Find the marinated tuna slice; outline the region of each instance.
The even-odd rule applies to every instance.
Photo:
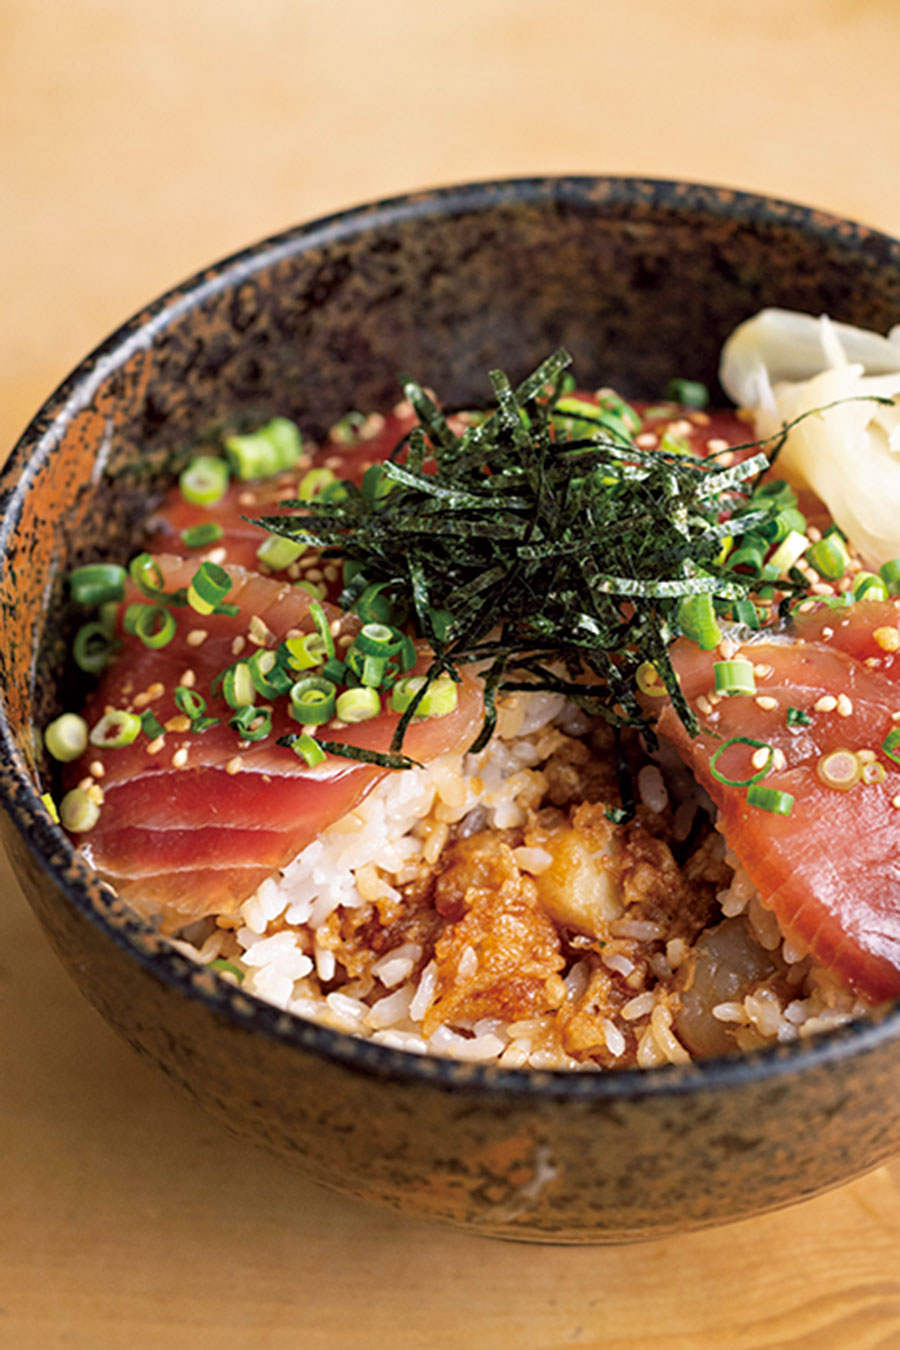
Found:
[[[169,553],[201,559],[213,551],[221,561],[255,570],[261,567],[260,550],[272,539],[264,529],[252,522],[260,516],[291,514],[296,508],[280,504],[321,490],[326,478],[339,475],[341,479],[360,483],[366,470],[386,459],[414,422],[410,415],[369,418],[364,440],[341,447],[340,456],[335,456],[333,443],[313,454],[304,453],[295,468],[261,480],[232,480],[221,498],[206,505],[188,500],[178,485],[173,485],[147,524],[146,548],[153,553]],[[185,542],[184,534],[212,523],[221,529],[220,537],[198,549]],[[304,553],[304,571],[315,566],[315,549]],[[316,483],[304,482],[311,469],[319,476]],[[270,570],[282,572],[280,564]],[[262,566],[267,567],[264,552]]]
[[[157,735],[142,732],[128,745],[91,751],[91,770],[105,796],[98,820],[82,847],[85,858],[143,911],[161,911],[167,929],[211,913],[231,913],[270,875],[290,861],[307,843],[354,806],[389,769],[330,754],[312,769],[278,738],[301,732],[285,695],[267,702],[256,695],[255,709],[271,711],[271,730],[259,741],[246,740],[228,723],[235,711],[215,689],[216,677],[239,658],[276,645],[287,636],[313,631],[310,596],[298,587],[228,566],[232,587],[227,598],[240,612],[202,616],[188,607],[174,609],[177,625],[173,639],[161,649],[147,648],[139,638],[120,630],[123,648],[88,702],[84,715],[93,727],[110,709],[152,714],[162,729]],[[404,743],[404,754],[423,763],[449,750],[464,749],[474,737],[482,714],[481,694],[472,680],[464,679],[454,711],[412,723]],[[364,722],[316,727],[325,739],[369,750],[388,751],[399,715],[385,711]],[[167,593],[190,584],[197,562],[163,555],[157,558]],[[196,731],[173,697],[179,685],[205,698],[204,717],[219,721]],[[356,633],[358,621],[326,605],[324,609],[338,643]]]
[[[871,1000],[900,995],[900,810],[900,766],[882,747],[900,718],[900,693],[889,675],[828,641],[753,641],[733,655],[754,664],[757,695],[719,697],[714,694],[714,653],[704,653],[683,639],[671,651],[684,692],[701,721],[702,733],[692,740],[670,706],[662,714],[658,728],[675,746],[721,811],[720,828],[789,941]],[[847,612],[846,647],[867,650],[862,630],[879,618],[874,604],[861,604]],[[770,759],[770,767],[759,785],[785,796],[768,797],[767,808],[748,802],[748,789],[721,780],[747,783]]]

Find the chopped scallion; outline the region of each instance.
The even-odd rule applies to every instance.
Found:
[[[139,716],[124,710],[114,710],[105,714],[91,730],[89,738],[91,744],[103,748],[121,748],[133,743],[141,730],[141,720]]]
[[[291,714],[296,721],[308,725],[319,725],[329,720],[334,715],[337,693],[336,688],[332,682],[321,677],[309,676],[293,684],[290,691],[291,705]]]
[[[719,782],[730,787],[750,787],[760,782],[771,769],[774,757],[774,748],[767,743],[750,738],[739,736],[726,740],[711,756],[709,766],[711,774]],[[768,752],[764,765],[749,776],[739,779],[726,776],[717,767],[720,756],[736,744],[746,745],[757,750],[764,750]]]
[[[370,720],[381,713],[381,699],[376,688],[360,687],[346,690],[337,696],[335,707],[337,718],[349,724]]]
[[[228,465],[221,459],[206,455],[200,455],[190,462],[181,473],[179,477],[179,485],[182,496],[189,504],[207,507],[217,503],[224,495],[228,487],[229,475]]]
[[[126,573],[122,566],[115,564],[88,564],[73,570],[69,576],[69,586],[72,599],[77,603],[89,606],[97,606],[110,601],[120,602],[124,596],[124,588]]]
[[[747,789],[747,800],[748,804],[774,814],[789,816],[792,812],[795,798],[792,794],[768,787],[762,784],[754,784]]]
[[[204,548],[216,542],[224,536],[223,526],[217,522],[211,521],[187,527],[181,531],[180,537],[185,547],[193,549]]]
[[[85,789],[75,788],[65,794],[59,805],[59,814],[61,822],[65,829],[72,833],[85,833],[93,829],[99,819],[100,808]]]
[[[756,693],[756,688],[753,664],[747,660],[714,661],[713,668],[716,692],[727,696],[752,695]]]
[[[59,762],[69,762],[78,758],[87,749],[88,739],[88,726],[83,717],[73,713],[63,713],[46,727],[44,733],[44,743],[49,754]]]

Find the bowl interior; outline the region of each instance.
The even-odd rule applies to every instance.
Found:
[[[570,349],[581,385],[611,384],[628,396],[658,397],[672,375],[690,375],[715,387],[720,344],[734,325],[766,304],[801,309],[884,331],[900,319],[900,246],[882,236],[795,206],[721,189],[637,180],[555,179],[472,185],[378,204],[294,230],[227,260],[171,292],[116,332],[48,401],[17,446],[0,486],[0,609],[4,632],[0,661],[3,790],[14,825],[36,865],[50,871],[73,901],[146,958],[162,961],[171,979],[190,982],[184,961],[159,951],[153,935],[121,914],[67,848],[36,802],[53,778],[33,732],[79,696],[65,655],[75,622],[65,603],[64,576],[83,560],[127,556],[160,486],[201,440],[220,427],[278,414],[290,415],[314,439],[349,408],[374,409],[395,403],[405,370],[435,388],[449,405],[476,406],[489,400],[488,370],[498,366],[519,379],[559,344]],[[208,979],[202,997],[225,998]]]

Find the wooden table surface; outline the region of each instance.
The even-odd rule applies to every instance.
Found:
[[[629,172],[721,182],[807,201],[899,234],[900,9],[895,0],[760,0],[739,7],[716,0],[555,0],[379,0],[0,0],[0,445],[4,454],[44,395],[91,346],[145,300],[216,256],[295,222],[376,196],[468,178],[549,172]],[[0,1348],[243,1347],[554,1350],[558,1347],[900,1347],[900,1162],[800,1207],[714,1232],[619,1249],[526,1248],[465,1237],[339,1200],[284,1172],[278,1163],[234,1143],[114,1037],[57,967],[5,864],[0,882]]]

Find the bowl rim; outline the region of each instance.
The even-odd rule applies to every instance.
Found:
[[[111,922],[103,902],[109,891],[74,853],[66,834],[50,820],[8,725],[5,695],[0,689],[0,760],[3,764],[2,804],[33,860],[78,912],[160,983],[243,1029],[380,1078],[431,1084],[440,1089],[492,1095],[597,1102],[726,1090],[833,1064],[853,1056],[872,1053],[900,1035],[900,998],[883,1012],[798,1041],[743,1053],[645,1069],[617,1068],[602,1070],[512,1069],[396,1049],[288,1013],[252,995],[193,962],[136,917]],[[364,233],[412,219],[439,219],[510,206],[556,203],[586,210],[652,208],[676,219],[692,215],[725,218],[737,224],[767,223],[825,239],[853,254],[900,267],[900,239],[812,207],[743,190],[688,181],[631,176],[547,175],[481,180],[397,195],[341,210],[267,236],[192,274],[131,316],[83,358],[44,401],[15,444],[0,475],[0,571],[36,469],[53,453],[68,425],[110,375],[170,325],[208,299],[289,258],[294,259],[322,245],[352,240]]]

